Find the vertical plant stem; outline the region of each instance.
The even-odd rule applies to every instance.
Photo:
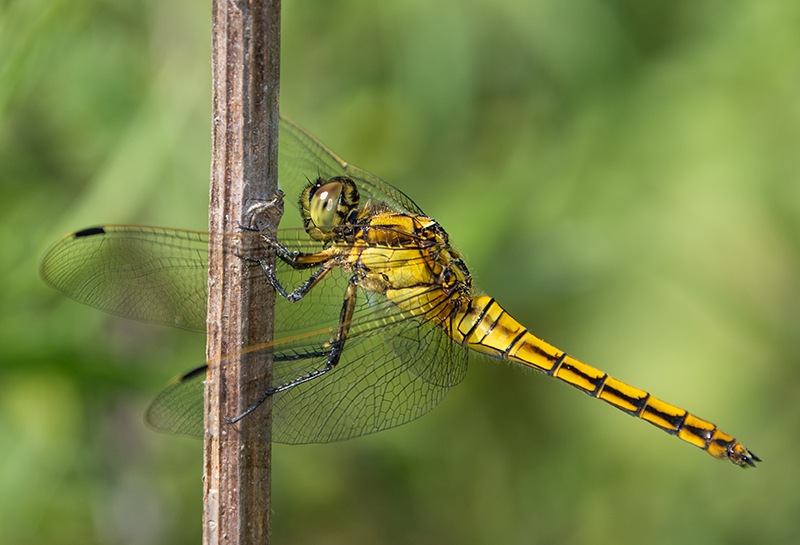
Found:
[[[246,353],[243,348],[268,341],[272,333],[273,289],[258,275],[248,274],[248,265],[236,256],[238,249],[212,243],[210,249],[207,359],[210,363],[206,386],[206,419],[204,479],[204,544],[264,544],[269,542],[270,510],[271,417],[269,402],[233,426],[225,421],[241,413],[268,386],[262,378],[272,365],[263,354]],[[248,212],[251,206],[273,199],[277,189],[277,161],[280,31],[280,0],[213,0],[213,147],[210,200],[210,232],[215,233],[236,233],[251,222]],[[258,228],[276,230],[278,217],[274,217]]]

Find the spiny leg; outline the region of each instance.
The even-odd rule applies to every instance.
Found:
[[[321,266],[302,284],[289,293],[276,276],[274,266],[265,259],[239,255],[244,261],[257,264],[272,285],[280,295],[293,304],[301,299],[331,270],[338,265],[336,259],[324,253],[303,253],[288,250],[285,246],[269,239],[264,239],[272,244],[279,258],[296,270],[306,269],[319,265]]]
[[[294,269],[298,270],[312,267],[330,258],[326,252],[310,253],[301,252],[296,250],[291,250],[285,245],[269,237],[261,235],[266,244],[272,248],[278,258]]]
[[[307,280],[291,292],[287,292],[280,282],[275,273],[274,268],[262,260],[258,260],[264,274],[278,293],[288,301],[293,303],[300,300],[329,272],[336,266],[335,261],[330,260],[317,269]]]
[[[341,311],[334,338],[328,343],[331,348],[327,351],[322,350],[300,356],[292,356],[280,358],[276,358],[276,361],[283,361],[321,357],[327,357],[323,367],[312,371],[302,376],[280,385],[268,388],[257,401],[242,413],[233,418],[225,418],[229,424],[235,423],[250,414],[261,405],[271,396],[322,376],[332,370],[339,362],[349,331],[357,299],[357,277],[353,276],[348,283],[345,293]]]

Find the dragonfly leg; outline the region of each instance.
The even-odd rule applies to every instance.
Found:
[[[234,418],[226,419],[229,424],[234,424],[253,412],[271,396],[322,376],[335,368],[339,361],[347,338],[356,304],[357,294],[357,277],[353,276],[347,286],[335,336],[329,343],[330,349],[326,351],[319,351],[301,356],[304,358],[311,357],[327,356],[324,366],[283,384],[268,388],[256,402]],[[295,356],[286,359],[301,359]]]
[[[305,282],[291,292],[287,292],[278,279],[272,266],[267,264],[263,261],[260,261],[261,267],[264,274],[272,285],[280,295],[290,302],[294,303],[300,300],[331,270],[337,265],[334,261],[330,260],[317,269]]]
[[[275,241],[271,241],[279,258],[297,270],[309,268],[320,265],[318,269],[300,286],[290,292],[280,283],[275,272],[274,266],[265,259],[236,254],[237,256],[247,262],[258,265],[271,284],[281,296],[290,302],[295,302],[301,299],[333,268],[337,265],[337,260],[326,254],[307,254],[295,251],[291,251],[285,246]]]
[[[295,250],[291,250],[285,245],[264,235],[263,239],[273,250],[279,259],[294,269],[298,270],[312,267],[329,258],[328,254],[322,253],[306,253]]]
[[[264,231],[265,227],[274,225],[278,225],[284,210],[284,199],[285,195],[283,191],[279,189],[271,200],[267,201],[257,201],[246,209],[245,216],[247,224],[239,227],[243,230],[250,231]]]

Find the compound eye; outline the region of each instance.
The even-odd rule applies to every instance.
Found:
[[[338,212],[338,207],[343,185],[341,182],[330,182],[320,186],[310,197],[309,210],[311,220],[316,227],[323,229],[329,229],[340,223],[341,218]]]

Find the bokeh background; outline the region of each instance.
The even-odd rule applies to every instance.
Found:
[[[539,335],[593,365],[717,423],[765,459],[757,470],[742,471],[558,383],[508,365],[475,358],[468,376],[439,409],[415,423],[369,437],[332,445],[274,447],[274,542],[305,544],[675,544],[796,544],[800,530],[800,74],[800,3],[794,1],[402,0],[383,2],[304,0],[283,2],[282,111],[307,127],[342,156],[399,186],[448,229],[453,242],[465,253],[477,283]],[[202,445],[196,441],[155,434],[142,423],[143,410],[165,381],[203,361],[202,337],[112,318],[63,298],[42,284],[36,270],[44,250],[63,233],[98,223],[145,223],[202,229],[206,224],[210,147],[210,6],[185,0],[5,0],[0,9],[0,544],[189,544],[200,542]]]

